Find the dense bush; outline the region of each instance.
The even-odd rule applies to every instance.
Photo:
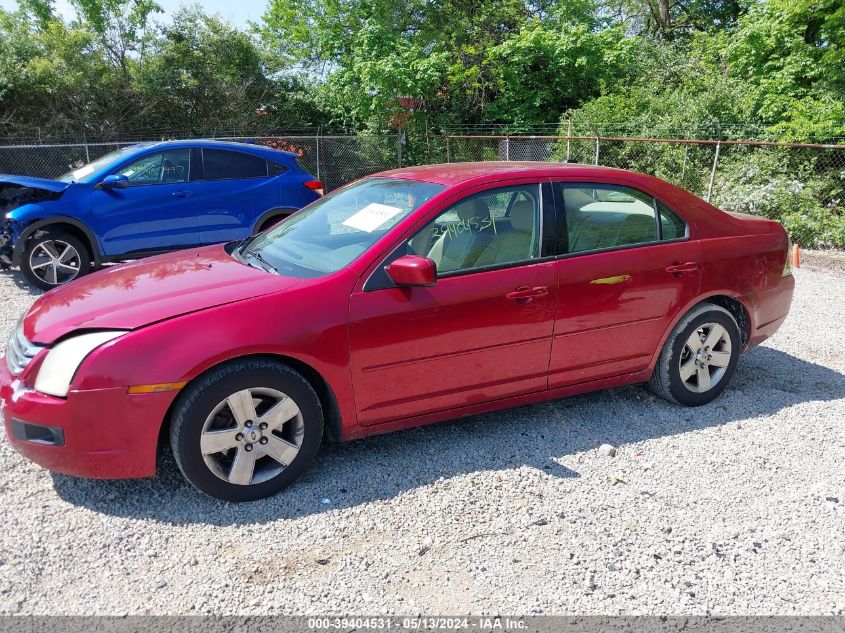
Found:
[[[833,248],[845,249],[845,166],[829,160],[831,156],[816,151],[800,150],[733,148],[736,150],[720,162],[713,203],[727,211],[742,212],[775,219],[783,223],[794,242],[809,248]],[[843,151],[839,157],[845,158]]]

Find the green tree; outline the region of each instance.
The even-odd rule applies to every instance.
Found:
[[[135,72],[134,85],[149,109],[146,118],[157,126],[179,130],[209,130],[236,127],[249,129],[257,124],[257,110],[272,100],[273,84],[265,77],[260,53],[247,33],[236,29],[214,16],[208,16],[195,8],[182,10],[174,16],[170,25],[162,28],[161,35],[150,43],[146,54],[140,59]]]
[[[771,0],[758,6],[743,20],[734,40],[727,48],[732,74],[753,87],[754,108],[764,120],[773,122],[772,131],[779,138],[786,140],[809,140],[841,135],[845,118],[845,5],[839,0]]]
[[[130,57],[134,54],[142,54],[144,44],[149,41],[152,34],[153,26],[151,19],[153,15],[162,12],[161,7],[153,0],[71,0],[71,5],[74,9],[77,17],[73,22],[74,27],[87,30],[96,36],[109,61],[121,70],[127,78],[130,71]],[[54,0],[20,0],[19,5],[22,12],[31,15],[43,30],[47,30],[59,20],[54,11]]]
[[[149,0],[72,0],[76,15],[67,22],[56,14],[49,0],[23,0],[17,12],[0,11],[0,125],[7,135],[101,137],[144,134],[150,131],[207,131],[319,124],[324,117],[309,87],[296,76],[284,73],[278,65],[272,66],[252,34],[227,24],[218,17],[205,15],[199,8],[182,10],[164,27],[152,21],[159,7]]]
[[[383,128],[401,108],[398,97],[413,97],[417,112],[407,124],[411,127],[493,121],[527,124],[554,118],[562,106],[574,105],[586,96],[596,95],[605,69],[601,45],[621,39],[621,30],[611,36],[601,30],[601,23],[592,1],[527,3],[522,0],[447,0],[437,3],[415,0],[406,3],[354,0],[330,0],[326,2],[273,0],[266,14],[263,34],[267,45],[290,63],[301,66],[323,80],[320,91],[350,125]],[[521,91],[530,91],[532,103],[528,103]]]
[[[3,12],[0,17],[0,110],[4,127],[12,134],[31,134],[33,129],[49,134],[108,127],[126,115],[126,86],[99,52],[96,35],[81,25],[68,25],[57,19],[43,20],[20,11],[15,13]]]
[[[493,121],[508,123],[515,130],[551,120],[561,112],[578,106],[586,100],[596,96],[604,89],[613,89],[614,77],[622,72],[629,59],[623,51],[626,47],[624,35],[620,27],[596,32],[583,23],[551,28],[534,22],[491,49],[483,63],[491,69],[493,96],[487,109],[487,118]]]
[[[755,0],[604,0],[603,8],[616,22],[624,23],[636,32],[665,40],[672,40],[696,31],[732,30]]]

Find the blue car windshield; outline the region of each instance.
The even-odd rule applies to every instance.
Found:
[[[298,277],[318,277],[335,272],[352,262],[395,226],[432,197],[445,189],[441,184],[386,178],[370,178],[356,182],[314,202],[274,228],[258,236],[236,251],[235,255],[249,263],[252,257],[282,275]]]
[[[139,148],[137,145],[133,145],[115,150],[83,166],[62,175],[57,180],[68,183],[87,183],[98,173],[109,166],[137,152]]]

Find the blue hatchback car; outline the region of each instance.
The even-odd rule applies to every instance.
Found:
[[[54,180],[0,174],[0,202],[6,215],[0,231],[0,259],[5,266],[18,265],[28,280],[36,286],[47,290],[87,273],[105,262],[131,259],[177,249],[241,239],[266,229],[323,194],[323,185],[299,165],[295,154],[257,145],[212,141],[172,141],[138,144],[118,150]]]

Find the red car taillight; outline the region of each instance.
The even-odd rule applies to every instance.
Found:
[[[324,196],[324,185],[322,181],[318,180],[314,180],[310,181],[303,182],[305,186],[316,193],[320,196]]]

